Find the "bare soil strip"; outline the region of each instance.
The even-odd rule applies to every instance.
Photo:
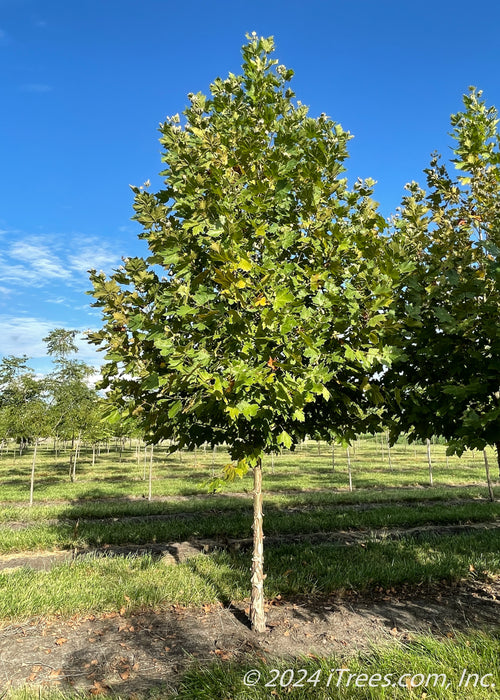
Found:
[[[498,630],[500,608],[500,580],[490,584],[478,583],[429,591],[381,590],[367,598],[350,596],[290,601],[273,600],[268,603],[268,631],[263,635],[256,635],[248,629],[244,603],[226,608],[208,605],[197,609],[175,606],[162,611],[148,610],[137,614],[111,613],[98,616],[74,617],[69,620],[50,619],[10,625],[0,630],[0,686],[3,690],[28,684],[86,691],[95,694],[112,691],[125,697],[156,687],[173,693],[190,664],[229,660],[245,663],[248,669],[255,658],[274,660],[308,655],[325,656],[335,653],[345,658],[359,650],[368,650],[371,644],[409,642],[415,633],[431,633],[449,637],[459,631]]]
[[[44,552],[28,552],[16,553],[0,556],[0,570],[9,570],[25,566],[38,570],[48,570],[61,563],[74,561],[85,556],[138,556],[148,554],[163,558],[165,563],[174,565],[194,556],[218,550],[238,551],[251,548],[254,541],[250,538],[199,539],[194,538],[184,542],[111,545]],[[329,543],[343,546],[408,538],[418,539],[430,535],[442,536],[489,530],[495,533],[500,531],[500,523],[476,523],[460,525],[430,525],[404,529],[404,528],[341,531],[271,536],[265,538],[266,545],[275,545],[299,543],[305,541],[312,544]]]

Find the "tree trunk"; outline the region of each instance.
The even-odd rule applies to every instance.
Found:
[[[39,439],[35,438],[33,455],[31,472],[30,489],[30,500],[29,502],[30,508],[33,504],[34,483],[35,467],[37,452],[38,440]]]
[[[489,465],[487,456],[486,449],[483,449],[483,453],[487,482],[489,494],[491,502],[495,501],[493,489],[490,476]]]
[[[495,443],[495,445],[497,452],[497,459],[499,474],[499,478],[500,476],[500,441],[499,441]]]
[[[430,448],[431,444],[430,439],[426,439],[427,453],[427,457],[429,469],[429,478],[430,486],[433,486],[433,479],[432,468],[431,453]]]
[[[335,470],[335,447],[333,443],[332,444],[332,471],[334,474]]]
[[[264,581],[263,564],[264,560],[263,551],[263,524],[262,501],[262,465],[260,457],[253,469],[254,481],[253,503],[254,509],[253,536],[253,550],[251,576],[252,589],[251,594],[250,618],[253,631],[261,633],[266,632],[266,621],[264,607]]]

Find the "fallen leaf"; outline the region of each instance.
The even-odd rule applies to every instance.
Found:
[[[130,672],[127,670],[124,671],[119,673],[119,677],[120,676],[122,680],[127,680],[130,676]]]
[[[56,645],[60,646],[68,641],[68,639],[63,637],[59,637],[55,642]]]
[[[55,669],[51,671],[49,675],[50,678],[56,678],[64,674],[62,669]]]
[[[221,649],[215,649],[215,654],[219,656],[222,660],[228,660],[232,657],[232,653]]]

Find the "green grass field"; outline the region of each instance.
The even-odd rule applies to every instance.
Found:
[[[91,449],[82,449],[73,483],[68,476],[71,451],[67,448],[54,455],[52,443],[40,446],[35,474],[34,506],[28,506],[32,450],[19,457],[11,447],[0,456],[0,554],[5,557],[57,550],[89,550],[89,554],[40,572],[27,567],[0,570],[0,626],[42,618],[70,619],[76,615],[152,610],[160,611],[174,604],[198,606],[248,600],[250,553],[244,548],[226,548],[227,543],[252,537],[251,475],[229,485],[225,493],[212,494],[202,485],[230,459],[222,448],[170,454],[165,447],[155,447],[152,465],[151,497],[149,501],[149,448],[127,444],[122,452],[103,449],[93,465]],[[412,586],[455,586],[464,582],[495,582],[500,574],[500,541],[496,524],[500,516],[498,502],[489,501],[482,453],[466,453],[462,458],[446,457],[444,444],[432,445],[433,487],[430,483],[425,445],[396,444],[391,450],[378,438],[360,438],[350,450],[353,491],[349,487],[346,450],[336,446],[333,470],[331,445],[310,441],[296,451],[265,458],[264,483],[266,597],[293,600],[296,596],[322,597],[352,592],[367,596],[381,587],[402,590]],[[389,649],[376,648],[366,657],[351,656],[351,668],[380,667],[395,672],[413,666],[423,673],[437,661],[453,678],[464,665],[487,667],[499,648],[495,635],[484,632],[479,636],[471,632],[455,642],[431,636]],[[244,666],[219,662],[192,667],[177,689],[180,698],[331,697],[323,687],[266,689],[241,686]],[[146,545],[214,539],[212,550],[171,567],[154,554],[101,557],[107,546]],[[406,698],[409,689],[345,687],[332,697],[359,698]],[[344,663],[341,659],[325,658],[295,662],[295,667],[308,669],[308,674]],[[500,495],[496,455],[489,449],[488,454],[495,497]],[[11,700],[35,698],[28,688],[9,691]],[[460,696],[440,687],[427,696],[446,699]],[[48,688],[46,692],[56,700],[79,696]],[[481,689],[471,688],[466,697],[486,697]],[[357,537],[347,545],[342,539],[347,533]],[[263,674],[266,670],[260,661],[255,662]]]
[[[35,478],[35,503],[62,500],[76,501],[112,498],[139,498],[148,496],[149,448],[127,444],[120,456],[115,447],[109,452],[102,448],[93,466],[91,448],[82,448],[77,464],[75,482],[70,482],[68,475],[71,450],[59,449],[56,458],[52,445],[48,442],[39,447]],[[425,445],[398,444],[392,447],[389,455],[386,442],[382,445],[379,437],[361,438],[350,448],[353,489],[429,488],[429,473]],[[270,492],[316,490],[349,490],[346,449],[335,446],[335,470],[332,469],[332,447],[326,444],[309,441],[294,451],[274,456],[274,469],[270,455],[264,461],[265,491]],[[195,453],[178,452],[170,455],[165,447],[154,447],[152,497],[191,496],[203,493],[202,485],[230,459],[226,451],[220,447],[215,451],[201,448]],[[467,452],[460,458],[454,456],[446,457],[444,444],[434,444],[432,448],[433,484],[440,487],[485,485],[485,472],[482,452]],[[29,450],[19,457],[12,448],[3,450],[0,457],[0,500],[20,502],[29,498],[29,483],[31,467],[31,455]],[[227,485],[227,492],[251,491],[251,476]],[[494,451],[487,449],[493,479],[499,478]]]

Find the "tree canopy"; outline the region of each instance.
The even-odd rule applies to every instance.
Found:
[[[386,224],[371,197],[373,181],[358,181],[351,190],[343,174],[350,134],[324,114],[312,119],[289,87],[293,72],[270,58],[274,41],[251,36],[243,49],[243,74],[213,81],[210,96],[189,94],[190,104],[181,117],[175,115],[161,124],[165,187],[156,194],[134,186],[136,219],[142,224],[151,255],[147,259],[129,258],[108,280],[103,273],[92,273],[94,305],[102,307],[104,326],[90,338],[107,349],[103,384],[118,407],[141,417],[144,427],[154,441],[169,437],[179,445],[227,442],[233,457],[240,460],[283,446],[290,447],[311,429],[329,439],[334,435],[351,436],[356,420],[370,424],[370,408],[378,400],[369,382],[373,365],[390,359],[383,332],[389,321],[387,310],[399,272],[392,244],[382,235]]]
[[[426,172],[429,192],[412,182],[396,222],[398,234],[414,263],[415,271],[400,289],[397,298],[397,314],[405,329],[400,337],[401,355],[384,377],[397,419],[393,426],[393,437],[402,431],[410,431],[413,436],[423,438],[436,434],[444,436],[450,443],[450,449],[461,453],[466,447],[483,449],[487,444],[500,444],[500,143],[497,113],[494,107],[487,107],[480,91],[472,88],[464,97],[464,110],[451,116],[454,144],[452,162],[459,174],[454,178],[436,154]]]

